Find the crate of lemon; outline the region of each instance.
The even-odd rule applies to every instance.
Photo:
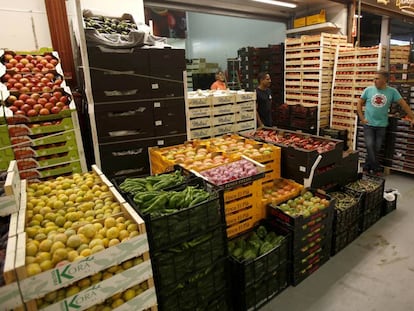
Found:
[[[104,304],[111,308],[127,309],[132,302],[135,310],[146,310],[156,305],[156,297],[152,279],[152,271],[147,236],[144,222],[102,174],[94,172],[86,172],[39,183],[27,183],[24,199],[26,203],[19,212],[22,216],[18,221],[24,223],[24,232],[17,234],[16,272],[22,297],[28,310],[84,310],[99,304]]]

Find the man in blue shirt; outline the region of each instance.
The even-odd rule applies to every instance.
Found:
[[[380,150],[385,138],[386,128],[388,125],[388,112],[391,104],[396,102],[404,109],[413,124],[414,120],[414,115],[409,106],[396,89],[387,85],[388,76],[387,72],[379,71],[376,75],[374,81],[374,86],[367,87],[363,92],[357,104],[357,111],[360,121],[364,127],[364,136],[367,152],[367,154],[363,170],[370,173],[380,174],[382,170],[377,157],[377,154]],[[362,110],[363,105],[365,105],[365,114]]]

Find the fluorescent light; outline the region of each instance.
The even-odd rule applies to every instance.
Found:
[[[364,16],[356,14],[355,13],[354,18],[361,18]]]
[[[297,6],[296,4],[279,1],[267,0],[254,0],[252,1],[258,2],[279,6],[281,6],[291,8],[296,8]]]

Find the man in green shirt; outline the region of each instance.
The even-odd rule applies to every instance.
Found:
[[[376,75],[374,81],[374,86],[367,87],[363,92],[357,104],[357,111],[360,121],[364,127],[364,136],[367,152],[366,160],[364,165],[363,170],[369,173],[379,174],[382,170],[377,158],[377,154],[380,150],[385,138],[386,128],[388,125],[388,114],[391,103],[397,102],[404,110],[406,112],[412,123],[414,122],[414,115],[409,106],[396,89],[387,85],[388,76],[387,72],[379,71]],[[362,108],[365,104],[365,111],[364,114]]]

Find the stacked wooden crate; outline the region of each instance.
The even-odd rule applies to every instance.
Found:
[[[401,46],[397,45],[393,45],[391,46],[390,47],[390,53],[389,62],[391,65],[394,64],[409,63],[410,52],[411,48],[410,45],[403,45]]]
[[[377,71],[381,69],[385,63],[385,48],[381,45],[373,47],[343,48],[337,48],[335,60],[334,79],[332,94],[331,127],[338,129],[348,129],[348,145],[355,149],[356,127],[356,108],[357,102],[365,88],[369,86],[373,85],[373,80]]]
[[[318,117],[316,120],[317,124],[309,124],[299,129],[306,131],[316,130],[329,124],[330,110],[330,102],[335,49],[338,45],[344,47],[348,45],[345,36],[322,33],[320,35],[310,36],[303,36],[299,38],[289,38],[285,40],[285,100],[288,105],[301,105],[305,107],[318,107]]]

